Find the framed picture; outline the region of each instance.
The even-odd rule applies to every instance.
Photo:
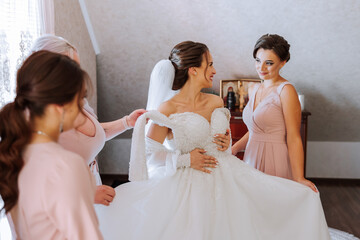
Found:
[[[256,83],[260,83],[262,81],[259,79],[237,79],[233,80],[220,80],[220,96],[224,101],[224,105],[227,106],[227,99],[228,91],[231,90],[235,93],[236,103],[235,102],[235,107],[242,111],[246,105],[249,99],[248,92],[249,87]]]

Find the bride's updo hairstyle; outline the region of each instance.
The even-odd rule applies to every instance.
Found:
[[[169,59],[172,63],[175,68],[175,76],[172,88],[172,90],[178,90],[182,88],[188,79],[188,69],[191,67],[200,67],[205,53],[206,57],[206,61],[207,59],[208,48],[205,44],[189,41],[185,41],[176,45],[172,50],[170,54]]]
[[[36,129],[33,129],[33,124],[34,118],[43,116],[46,107],[50,104],[63,105],[71,102],[77,94],[80,94],[78,100],[79,109],[81,112],[81,101],[84,96],[85,84],[89,81],[87,73],[81,69],[79,65],[67,56],[46,51],[40,51],[34,53],[27,58],[17,73],[17,78],[16,97],[14,101],[4,106],[0,111],[0,194],[4,202],[3,208],[7,213],[16,205],[19,193],[18,184],[18,176],[24,164],[23,159],[23,152],[26,146],[30,142],[32,134]]]
[[[259,49],[272,50],[274,51],[276,55],[280,58],[281,61],[286,61],[287,63],[290,59],[290,55],[289,48],[290,50],[290,45],[283,37],[276,34],[266,34],[264,35],[258,39],[254,47],[253,54],[254,59],[256,58],[256,54]]]

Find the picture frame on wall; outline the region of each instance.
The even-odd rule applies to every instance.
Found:
[[[232,80],[220,80],[220,96],[224,101],[224,106],[227,106],[227,98],[228,92],[231,88],[235,95],[236,100],[235,107],[238,108],[242,113],[242,111],[246,105],[249,99],[248,92],[249,88],[254,84],[258,83],[262,83],[260,79],[234,79]]]

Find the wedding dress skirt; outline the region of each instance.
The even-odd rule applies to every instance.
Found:
[[[315,240],[330,239],[328,230],[319,196],[309,188],[296,182],[277,177],[267,175],[249,166],[228,152],[218,151],[212,141],[215,133],[224,133],[229,126],[229,114],[226,109],[218,108],[213,112],[210,124],[204,117],[195,113],[183,113],[173,114],[168,118],[156,111],[146,113],[135,127],[132,147],[138,153],[143,144],[139,139],[144,138],[143,132],[136,130],[143,128],[144,119],[148,117],[160,125],[171,127],[174,136],[173,147],[181,154],[185,154],[196,148],[206,149],[208,155],[214,156],[220,165],[209,174],[190,168],[175,168],[172,174],[167,174],[166,166],[159,167],[149,180],[140,176],[140,180],[121,185],[116,188],[116,197],[109,207],[97,204],[96,209],[100,224],[100,228],[106,240],[119,239],[174,240],[178,239],[201,240],[261,239],[268,240]],[[134,166],[140,167],[141,163],[137,160],[130,165],[130,177]],[[139,171],[133,178],[139,177]],[[140,156],[145,156],[144,149]],[[138,143],[136,147],[134,141]]]

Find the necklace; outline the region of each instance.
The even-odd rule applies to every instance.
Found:
[[[38,131],[33,132],[36,133],[36,134],[45,136],[51,139],[52,139],[49,135],[42,131],[38,130]]]

